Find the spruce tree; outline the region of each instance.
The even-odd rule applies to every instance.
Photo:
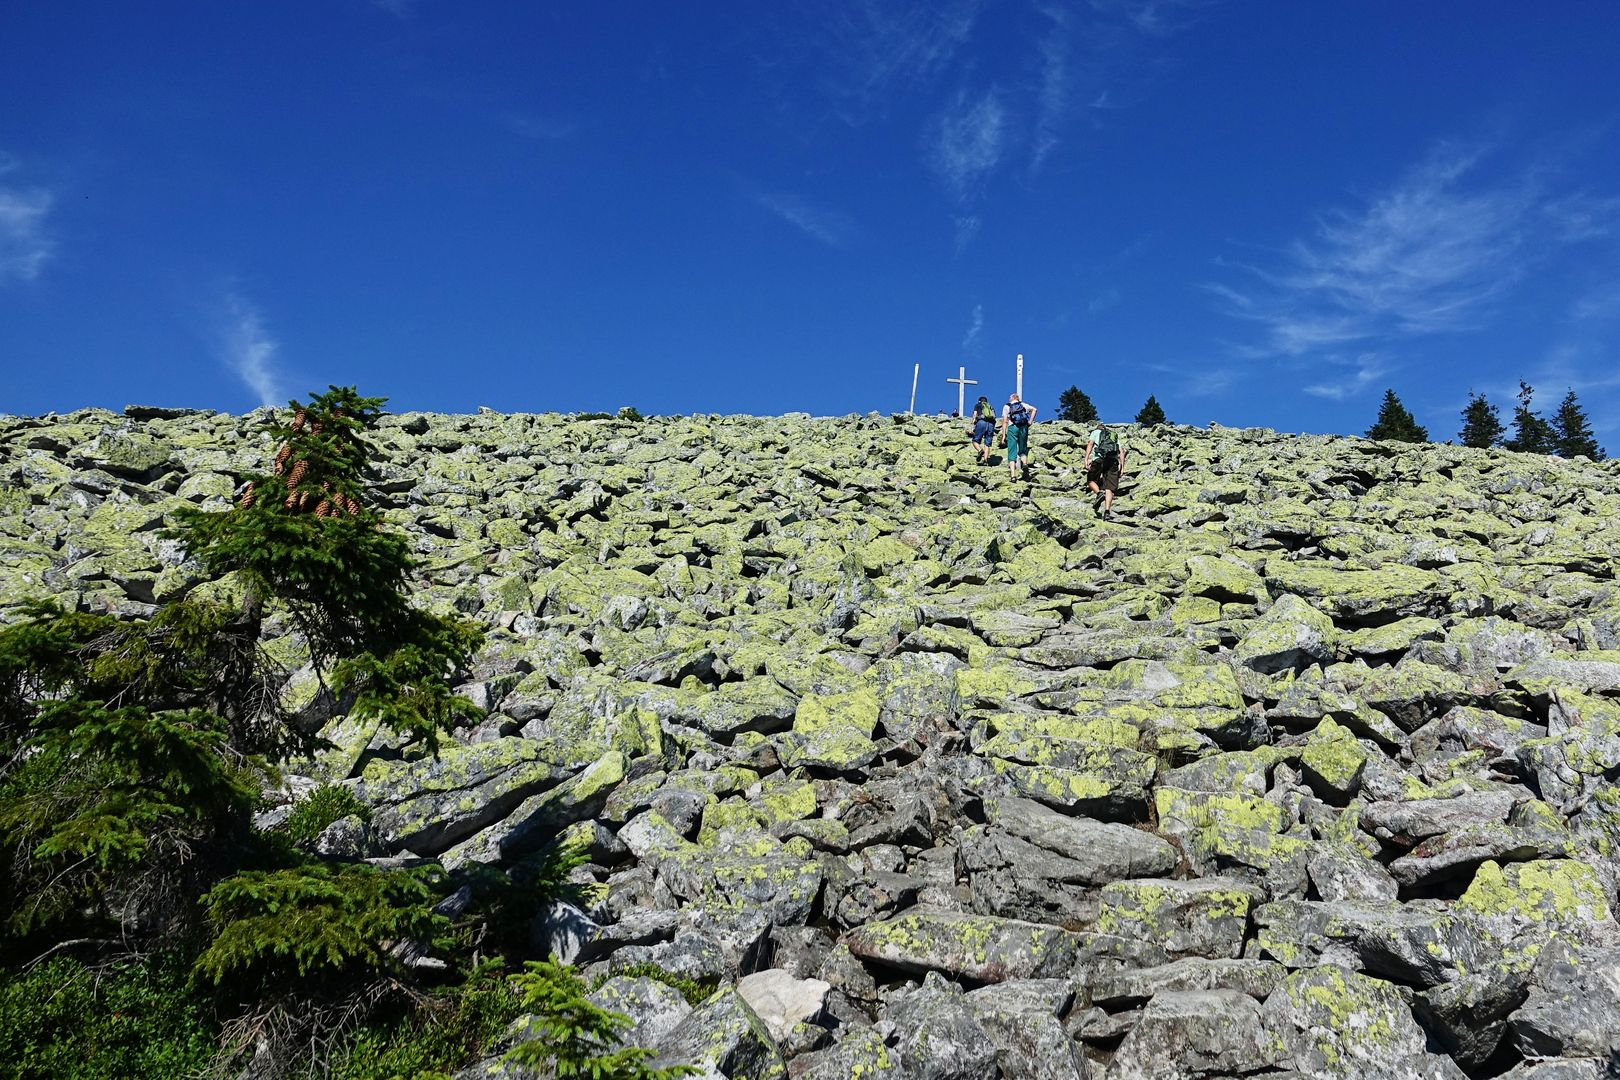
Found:
[[[468,664],[482,634],[472,623],[419,610],[408,599],[414,563],[407,540],[365,503],[372,449],[366,438],[382,403],[336,387],[306,403],[293,402],[293,420],[271,428],[282,443],[271,474],[255,477],[238,506],[220,513],[183,508],[171,533],[206,572],[236,581],[240,602],[186,598],[167,602],[148,617],[125,620],[41,604],[0,632],[0,762],[0,905],[0,958],[24,960],[68,948],[107,961],[162,948],[201,951],[197,972],[208,982],[230,981],[228,1000],[261,1002],[304,994],[343,995],[358,985],[330,978],[370,968],[405,977],[392,945],[439,929],[431,910],[443,888],[429,873],[327,863],[253,827],[253,815],[276,761],[313,748],[310,734],[293,729],[278,697],[286,675],[259,644],[262,619],[283,614],[305,639],[319,675],[352,701],[350,717],[374,717],[404,743],[432,744],[443,727],[478,710],[451,690],[450,675]],[[293,1018],[326,1014],[294,1004],[283,1011]]]
[[[1412,415],[1400,401],[1392,389],[1387,389],[1376,421],[1365,433],[1366,438],[1379,440],[1407,442],[1426,442],[1428,438],[1427,430],[1416,422]]]
[[[1058,419],[1080,423],[1094,423],[1098,421],[1099,415],[1090,398],[1075,386],[1071,386],[1061,394],[1059,400]]]
[[[1147,426],[1161,425],[1168,422],[1164,412],[1154,395],[1150,395],[1141,409],[1135,417],[1135,422],[1140,425]]]
[[[1462,445],[1475,448],[1490,448],[1499,445],[1505,432],[1497,407],[1489,402],[1484,395],[1471,392],[1469,401],[1462,412],[1463,426],[1459,433],[1459,440]]]
[[[1518,398],[1513,417],[1513,435],[1504,444],[1507,449],[1524,453],[1551,454],[1557,449],[1555,432],[1552,425],[1531,408],[1533,397],[1533,387],[1520,379]]]
[[[1578,403],[1575,392],[1569,389],[1553,420],[1555,443],[1558,453],[1565,458],[1584,456],[1594,461],[1600,460],[1605,456],[1602,448],[1598,446],[1584,411]]]

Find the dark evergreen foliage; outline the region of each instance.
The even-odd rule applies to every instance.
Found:
[[[1155,396],[1150,395],[1136,416],[1135,421],[1138,425],[1151,426],[1160,425],[1167,422],[1166,416]]]
[[[1487,400],[1484,395],[1471,392],[1469,401],[1462,412],[1463,426],[1459,433],[1459,440],[1462,445],[1475,448],[1490,448],[1500,445],[1505,431],[1498,408]]]
[[[1071,386],[1060,395],[1057,417],[1062,420],[1080,423],[1093,423],[1099,420],[1099,414],[1089,397],[1075,386]]]
[[[1412,415],[1400,401],[1392,389],[1387,389],[1376,422],[1365,432],[1365,437],[1370,439],[1416,443],[1428,441],[1428,430],[1417,423]]]
[[[389,1000],[425,1001],[404,958],[427,950],[453,956],[469,938],[434,910],[447,885],[442,872],[330,862],[295,850],[291,835],[306,841],[336,817],[363,810],[350,792],[334,788],[303,806],[283,833],[259,833],[251,820],[276,759],[310,749],[310,737],[292,729],[278,699],[286,675],[259,647],[260,625],[271,612],[290,620],[305,638],[320,676],[354,703],[350,710],[432,750],[439,732],[474,706],[451,691],[451,675],[466,665],[482,640],[476,625],[414,608],[407,593],[414,566],[406,540],[365,504],[372,448],[366,436],[380,414],[381,400],[336,387],[306,403],[292,402],[292,421],[270,425],[281,444],[272,473],[254,478],[237,506],[225,512],[180,511],[171,533],[211,575],[230,575],[246,591],[239,606],[183,599],[160,606],[150,618],[125,620],[38,604],[0,634],[0,915],[0,965],[66,951],[104,964],[160,946],[194,964],[193,997],[213,985],[219,1007],[239,1014],[223,1028],[225,1058],[259,1044],[291,1059],[329,1050]]]
[[[1572,389],[1567,391],[1552,422],[1557,453],[1566,458],[1584,456],[1595,461],[1605,457],[1604,451],[1597,443],[1583,408],[1579,404],[1575,393]]]
[[[527,1037],[508,1053],[507,1061],[536,1073],[561,1078],[588,1077],[603,1080],[672,1080],[697,1072],[688,1066],[655,1068],[648,1063],[655,1056],[652,1050],[636,1047],[615,1047],[631,1024],[630,1018],[604,1009],[587,1000],[585,983],[571,968],[549,961],[529,963],[525,972],[512,978],[522,995],[523,1006],[530,1015]]]
[[[1532,409],[1533,388],[1521,379],[1519,384],[1518,403],[1515,408],[1512,423],[1513,434],[1504,444],[1507,449],[1524,453],[1551,454],[1557,450],[1556,434],[1551,424]]]

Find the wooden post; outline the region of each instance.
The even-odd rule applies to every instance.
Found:
[[[907,415],[914,415],[916,387],[920,370],[920,363],[916,363],[914,367],[913,381],[911,390],[910,403],[908,407]]]

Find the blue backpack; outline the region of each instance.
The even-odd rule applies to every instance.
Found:
[[[1024,403],[1020,402],[1010,407],[1008,416],[1010,425],[1026,429],[1031,423],[1031,412]]]

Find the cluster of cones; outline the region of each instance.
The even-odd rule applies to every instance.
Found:
[[[274,458],[273,474],[284,479],[289,492],[283,503],[285,509],[296,512],[311,512],[318,517],[330,517],[360,514],[361,507],[357,500],[343,492],[333,491],[329,483],[322,483],[319,491],[300,487],[308,473],[308,461],[301,459],[288,464],[292,456],[291,444],[283,444]],[[239,506],[244,509],[253,505],[256,497],[255,486],[250,482],[240,497]],[[296,432],[304,428],[307,419],[305,411],[301,409],[296,414],[291,425],[292,430]],[[319,420],[309,423],[310,433],[319,434],[322,426]]]

